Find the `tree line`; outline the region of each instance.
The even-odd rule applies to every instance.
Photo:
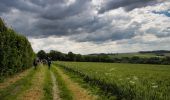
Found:
[[[23,36],[17,33],[12,29],[7,27],[4,23],[4,22],[0,17],[0,80],[1,80],[5,77],[24,70],[32,66],[33,59],[35,54],[34,53],[30,43],[29,42],[26,37]]]
[[[41,59],[46,59],[47,57],[51,58],[52,61],[69,61],[86,62],[103,62],[120,63],[126,63],[143,64],[163,64],[167,65],[170,64],[170,57],[167,57],[169,56],[163,58],[157,57],[144,58],[135,56],[133,57],[125,57],[119,58],[111,57],[105,54],[91,55],[87,55],[75,54],[71,52],[68,52],[67,54],[59,52],[59,51],[52,50],[48,53],[44,52],[46,51],[40,50],[37,54],[37,56]]]

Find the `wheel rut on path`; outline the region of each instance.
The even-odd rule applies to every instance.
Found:
[[[90,92],[80,86],[79,84],[71,80],[70,77],[63,72],[62,69],[61,69],[57,67],[55,67],[58,72],[61,76],[65,82],[68,88],[73,94],[73,100],[96,100],[97,98],[97,96],[92,95],[89,93]]]
[[[51,70],[50,72],[51,76],[53,85],[53,100],[60,100],[59,92],[58,85],[57,86],[56,78],[53,72]]]

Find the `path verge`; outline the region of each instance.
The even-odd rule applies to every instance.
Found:
[[[59,67],[55,67],[55,68],[58,72],[60,76],[61,74],[61,76],[68,88],[73,94],[73,99],[76,100],[96,100],[96,97],[91,95],[90,94],[88,91],[83,88],[77,83],[71,80],[68,75],[65,74]]]
[[[3,81],[5,82],[0,83],[0,89],[3,89],[11,85],[12,84],[13,84],[17,81],[21,79],[27,75],[29,74],[27,73],[29,73],[31,69],[27,69],[29,70],[26,70],[13,76],[8,78]]]
[[[41,100],[43,98],[44,94],[43,88],[45,73],[45,67],[42,65],[40,65],[38,69],[35,71],[37,71],[33,78],[32,79],[31,84],[32,82],[32,84],[31,88],[26,91],[20,95],[18,99],[21,100]]]

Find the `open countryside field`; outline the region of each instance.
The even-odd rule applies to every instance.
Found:
[[[140,64],[135,64],[105,63],[101,63],[81,62],[54,62],[57,64],[63,67],[64,69],[82,77],[83,78],[85,82],[89,83],[90,85],[94,85],[98,87],[105,93],[111,96],[115,96],[118,100],[126,99],[131,100],[169,100],[170,98],[170,94],[169,96],[170,90],[170,67],[167,65],[160,65]]]
[[[170,56],[170,53],[162,53],[162,56],[154,53],[120,53],[116,54],[109,54],[108,56],[112,58],[116,58],[129,57],[130,58],[136,56],[134,57],[147,58],[156,57],[163,58],[167,56]]]
[[[0,0],[0,100],[170,100],[170,17],[170,0]]]
[[[39,64],[36,70],[32,68],[26,70],[11,77],[6,78],[3,82],[0,83],[0,100],[169,100],[170,98],[170,76],[169,71],[170,73],[170,67],[167,65],[160,65],[138,64],[115,63],[83,62],[69,62],[57,61],[52,64],[50,69],[48,69],[47,65]],[[76,80],[82,80],[82,82]]]

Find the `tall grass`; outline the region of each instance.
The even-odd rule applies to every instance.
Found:
[[[32,68],[28,75],[24,77],[8,87],[4,89],[0,90],[0,100],[16,100],[18,96],[24,92],[26,90],[30,88],[32,84],[31,81],[33,76],[35,75],[36,71]]]
[[[138,64],[127,64],[101,63],[71,62],[57,62],[57,64],[58,64],[68,71],[73,73],[82,77],[85,82],[98,86],[101,90],[103,90],[106,95],[116,95],[118,100],[122,99],[135,100],[169,100],[170,98],[170,94],[169,96],[170,90],[170,72],[170,68],[169,66],[161,65]]]

